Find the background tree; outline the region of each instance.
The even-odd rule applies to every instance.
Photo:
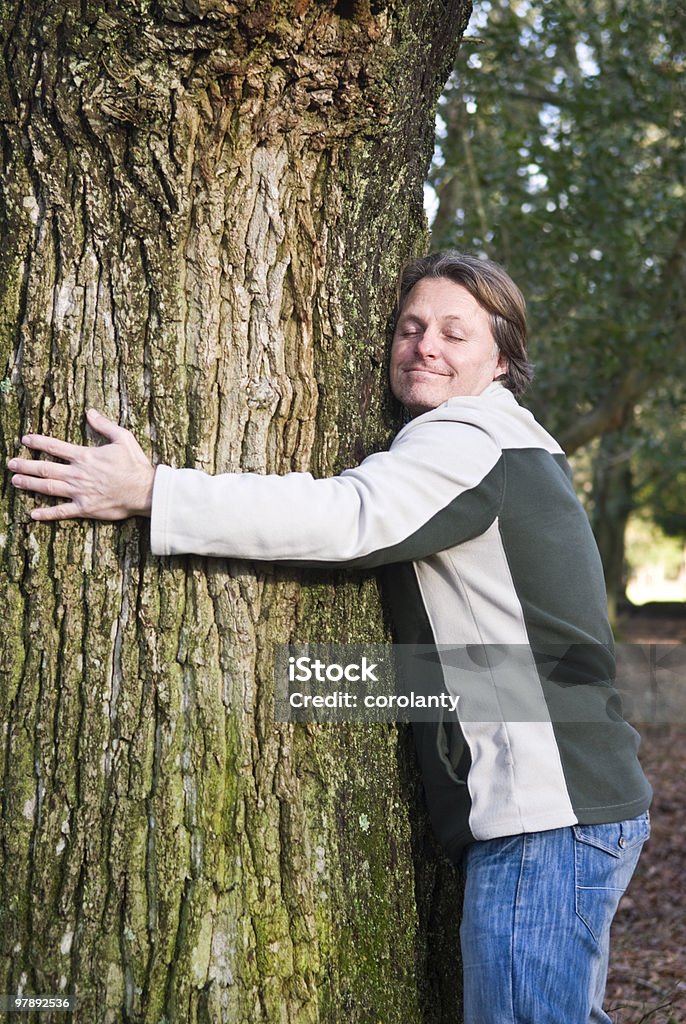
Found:
[[[494,0],[475,5],[472,34],[480,38],[465,46],[440,104],[441,126],[431,178],[439,200],[432,234],[436,245],[452,244],[482,252],[504,262],[526,293],[529,304],[537,378],[528,400],[570,453],[588,444],[591,463],[589,504],[605,562],[611,599],[622,592],[623,522],[640,499],[659,517],[677,467],[683,467],[686,257],[686,17],[682,3],[635,0]],[[656,435],[671,458],[656,457]],[[686,537],[685,520],[669,518]]]
[[[205,469],[333,473],[386,440],[393,426],[385,398],[385,334],[396,274],[403,260],[424,244],[422,186],[432,145],[434,105],[466,21],[467,5],[459,0],[219,2],[215,0],[130,0],[114,5],[39,0],[1,5],[3,64],[0,74],[1,204],[0,303],[0,446],[5,460],[28,429],[85,442],[83,409],[92,404],[133,431],[156,461]],[[274,723],[273,644],[287,640],[363,641],[387,636],[375,581],[197,558],[152,559],[145,527],[71,522],[52,529],[27,522],[29,502],[4,481],[0,511],[2,814],[0,829],[0,991],[78,994],[77,1022],[370,1023],[455,1021],[456,895],[426,837],[414,776],[394,727],[299,727]],[[424,867],[413,873],[413,847]]]

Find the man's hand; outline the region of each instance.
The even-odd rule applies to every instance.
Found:
[[[46,436],[30,434],[23,437],[22,442],[26,447],[64,461],[60,462],[14,458],[8,462],[8,467],[14,474],[11,481],[16,488],[66,500],[58,504],[31,510],[33,520],[52,521],[82,517],[111,521],[119,520],[135,515],[150,516],[151,510],[154,469],[132,434],[91,408],[85,415],[92,429],[106,437],[110,444],[98,447],[79,446]]]

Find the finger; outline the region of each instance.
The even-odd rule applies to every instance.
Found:
[[[70,461],[77,457],[83,449],[82,447],[54,438],[48,436],[35,434],[27,434],[22,437],[22,444],[33,450],[40,451],[53,457],[59,458],[66,461]]]
[[[8,469],[12,472],[26,476],[47,478],[48,477],[57,479],[62,478],[74,471],[70,466],[59,463],[43,460],[31,460],[16,458],[12,458],[7,464]]]
[[[81,518],[83,514],[77,505],[72,502],[65,502],[54,506],[34,509],[30,512],[31,519],[42,522],[57,521],[73,518]]]
[[[73,493],[73,487],[65,481],[52,478],[47,479],[30,476],[14,475],[11,480],[13,486],[19,489],[53,497],[71,497]]]
[[[111,442],[121,439],[121,436],[128,433],[125,429],[121,427],[115,422],[109,419],[97,410],[93,408],[86,410],[86,417],[89,424],[96,432],[104,436]]]

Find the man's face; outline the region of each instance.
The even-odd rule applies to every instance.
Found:
[[[463,286],[445,278],[423,278],[410,290],[397,324],[392,345],[390,365],[390,381],[392,392],[413,417],[435,408],[451,397],[478,395],[497,377],[507,370],[507,359],[498,352],[491,330],[489,314]]]

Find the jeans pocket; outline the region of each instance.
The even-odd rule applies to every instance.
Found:
[[[646,812],[634,819],[608,824],[573,826],[575,857],[575,890],[576,912],[596,941],[600,942],[610,925],[620,899],[627,887],[635,869],[642,846],[650,834],[649,818]]]

